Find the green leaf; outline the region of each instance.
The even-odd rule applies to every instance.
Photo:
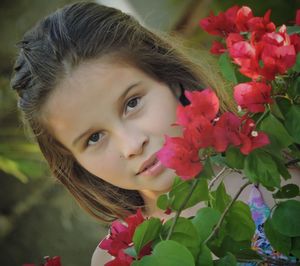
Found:
[[[152,217],[148,220],[146,220],[136,228],[133,238],[133,242],[137,255],[143,247],[151,241],[158,237],[162,224],[159,218],[156,218]]]
[[[214,227],[218,222],[221,216],[221,213],[217,210],[209,207],[205,207],[200,209],[199,209],[196,215],[192,220],[192,222],[197,230],[201,242],[202,242],[208,238],[208,237],[211,233]]]
[[[300,106],[296,105],[292,105],[289,109],[285,117],[285,124],[286,128],[291,136],[292,136],[297,143],[300,144],[300,122],[299,124],[300,118]]]
[[[233,254],[239,259],[249,260],[252,259],[259,259],[260,257],[256,252],[251,249],[251,242],[250,240],[244,241],[237,241],[233,240],[229,235],[225,236],[221,244],[217,246],[213,245],[209,245],[209,246],[212,251],[216,256],[221,257],[225,256],[227,252],[231,252]]]
[[[184,181],[182,180],[178,177],[176,177],[173,184],[171,191],[169,193],[169,198],[172,199],[171,204],[171,206],[170,206],[172,210],[179,210],[180,207],[182,203],[190,192],[191,187],[194,180]],[[209,199],[208,187],[207,180],[201,177],[192,195],[188,201],[185,207],[185,209],[195,205],[201,201],[204,201]]]
[[[291,249],[291,238],[283,235],[279,233],[279,232],[275,230],[270,219],[268,218],[264,225],[264,230],[267,238],[270,242],[273,248],[278,251],[283,253],[286,255],[288,255]]]
[[[283,125],[276,117],[271,114],[270,114],[264,119],[263,119],[260,125],[259,129],[267,133],[271,141],[271,143],[276,145],[280,147],[281,148],[287,147],[293,143],[293,140]]]
[[[158,205],[156,206],[163,210],[166,210],[170,205],[170,201],[167,194],[163,194],[159,196],[156,203]]]
[[[300,77],[296,78],[298,79],[295,79],[291,85],[290,87],[289,85],[287,92],[288,90],[288,93],[291,98],[295,98],[295,97],[300,95]],[[300,54],[299,52],[297,57],[299,58],[298,60],[299,68],[298,72],[299,71],[300,73]]]
[[[9,159],[2,156],[0,156],[0,170],[1,170],[15,177],[20,181],[24,183],[28,182],[28,180],[27,176],[23,174],[20,170],[19,165],[14,161]]]
[[[280,202],[274,211],[271,220],[274,229],[285,236],[294,237],[300,236],[300,202],[295,200],[288,200],[284,202]]]
[[[225,79],[234,83],[235,84],[237,84],[237,79],[235,75],[235,70],[233,65],[231,62],[230,58],[227,53],[224,53],[220,56],[219,61],[219,65],[222,73]]]
[[[300,26],[287,26],[287,34],[289,35],[297,33],[300,33]]]
[[[223,167],[227,165],[225,158],[225,157],[220,154],[215,155],[210,157],[211,161],[214,164],[212,165],[216,165],[222,167]]]
[[[132,262],[132,266],[184,266],[194,266],[195,262],[193,257],[189,250],[184,246],[172,240],[163,241],[158,243],[155,247],[151,256],[144,256],[141,260]]]
[[[196,262],[196,266],[213,266],[213,262],[212,255],[210,250],[207,246],[203,244],[201,247],[201,249],[198,255],[198,258]]]
[[[247,156],[245,160],[245,166],[244,171],[247,177],[254,183],[259,182],[263,185],[267,187],[280,187],[280,175],[275,162],[269,154],[260,149],[256,149]]]
[[[291,253],[295,256],[300,259],[300,237],[295,237],[293,238],[292,239],[292,246]]]
[[[215,265],[218,266],[236,266],[237,264],[236,258],[231,253],[227,253],[227,255],[219,260],[217,260]]]
[[[272,153],[272,157],[277,166],[278,171],[282,177],[286,180],[291,179],[292,176],[291,175],[287,168],[287,167],[283,161],[283,159],[278,159],[278,157],[273,156],[273,155]]]
[[[212,197],[210,201],[212,207],[222,213],[231,200],[231,196],[226,193],[226,190],[223,182],[221,182],[218,187],[216,191],[211,192],[211,195]]]
[[[185,246],[193,255],[196,260],[200,247],[200,238],[199,238],[197,230],[194,225],[189,219],[182,217],[178,217],[178,220],[177,220],[173,231],[170,240],[173,240]],[[167,236],[174,219],[175,218],[172,218],[165,223],[162,228],[162,232],[161,234],[164,239]]]
[[[228,148],[226,152],[226,162],[231,168],[242,169],[244,168],[244,164],[245,156],[239,151],[241,150],[235,147],[232,146]]]
[[[295,184],[287,184],[279,189],[274,195],[273,193],[273,198],[278,199],[288,198],[292,198],[298,196],[299,194],[299,187]]]
[[[252,218],[249,206],[245,203],[241,201],[236,201],[232,206],[229,211],[226,217],[227,224],[226,227],[228,234],[236,241],[238,241],[251,240],[255,232],[255,224]]]
[[[288,99],[284,97],[279,97],[275,99],[277,104],[278,105],[280,109],[282,114],[285,116],[289,109],[290,109],[291,105],[291,101]]]

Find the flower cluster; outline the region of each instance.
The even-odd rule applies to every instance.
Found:
[[[62,266],[60,257],[58,256],[54,256],[56,257],[51,258],[47,256],[48,257],[43,258],[45,259],[45,263],[42,264],[42,266]],[[35,264],[24,264],[21,266],[35,266]]]
[[[161,162],[169,168],[176,170],[176,174],[185,180],[195,177],[202,169],[201,159],[205,159],[205,152],[200,152],[204,157],[199,156],[199,151],[211,148],[218,152],[224,152],[229,145],[239,147],[240,151],[246,155],[256,148],[261,147],[269,143],[269,139],[265,133],[256,131],[255,126],[255,122],[247,116],[240,117],[230,112],[225,112],[219,116],[219,101],[215,93],[211,89],[206,89],[202,91],[185,91],[185,95],[190,102],[190,104],[186,106],[179,105],[177,109],[177,120],[175,124],[183,127],[183,137],[171,137],[165,136],[166,140],[162,149],[157,152],[157,156]],[[261,101],[261,106],[267,102]]]
[[[110,234],[106,238],[102,240],[99,246],[102,249],[107,250],[110,255],[114,256],[113,260],[105,264],[105,266],[124,266],[131,265],[133,258],[124,252],[124,250],[133,246],[133,236],[136,228],[140,224],[145,220],[142,214],[141,209],[138,209],[137,213],[133,215],[128,216],[125,220],[127,226],[117,220],[113,222],[110,228]],[[140,258],[151,253],[151,241],[142,249],[138,255],[138,258]]]

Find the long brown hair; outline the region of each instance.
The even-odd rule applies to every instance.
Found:
[[[198,54],[197,61],[190,60],[187,55],[175,46],[181,46],[178,38],[157,34],[140,25],[133,17],[116,9],[89,2],[78,2],[60,9],[39,21],[34,28],[25,33],[24,37],[17,45],[20,49],[14,68],[14,75],[11,81],[11,87],[19,93],[18,106],[23,112],[25,125],[29,126],[35,136],[41,150],[53,173],[66,187],[85,210],[102,221],[109,222],[117,218],[123,219],[138,208],[144,206],[144,202],[138,191],[126,190],[112,185],[93,175],[77,163],[71,152],[55,139],[42,118],[42,107],[59,82],[83,61],[89,60],[115,54],[132,62],[139,68],[149,75],[173,88],[179,86],[187,90],[198,90],[205,86],[213,87],[221,99],[223,111],[232,108],[231,98],[226,89],[226,85],[221,79],[213,66],[213,61],[209,57]]]

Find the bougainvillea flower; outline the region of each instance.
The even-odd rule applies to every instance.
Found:
[[[130,266],[133,261],[133,258],[125,253],[124,252],[123,250],[119,250],[118,254],[116,256],[113,260],[106,263],[105,266]]]
[[[295,25],[296,25],[300,26],[300,10],[299,8],[296,12]]]
[[[228,112],[226,112],[221,115],[219,119],[216,123],[214,129],[214,140],[215,140],[213,145],[216,151],[220,152],[224,152],[230,143],[231,144],[237,146],[241,144],[241,140],[239,136],[239,131],[241,123],[241,119],[237,116],[232,113]]]
[[[234,89],[234,98],[238,105],[244,108],[253,113],[264,112],[265,108],[265,104],[268,104],[272,102],[271,97],[271,87],[268,85],[264,83],[260,82],[250,82],[246,83],[241,83],[235,86]]]
[[[244,41],[243,35],[242,37],[239,33],[230,33],[226,39],[226,45],[229,50],[235,43],[239,42]]]
[[[213,133],[213,126],[209,120],[207,118],[199,116],[195,118],[192,122],[187,125],[184,131],[184,139],[191,143],[195,149],[205,148],[211,146],[212,146],[213,142],[214,142]]]
[[[182,138],[178,137],[171,137],[165,136],[165,142],[163,147],[157,152],[157,156],[160,161],[167,167],[175,170],[177,175],[184,180],[192,179],[194,177],[202,170],[202,165],[199,159],[198,154],[198,150],[194,147],[186,140]]]
[[[113,256],[117,256],[119,250],[128,248],[130,245],[132,241],[129,234],[128,228],[123,224],[119,221],[117,220],[112,223],[111,227],[111,231],[107,238],[103,239],[99,245],[100,248],[109,251],[107,252]]]
[[[236,19],[236,25],[238,30],[244,32],[250,31],[249,30],[247,23],[252,17],[253,19],[253,14],[251,9],[250,8],[246,6],[242,6],[237,12]]]
[[[44,266],[62,266],[61,264],[61,260],[59,256],[56,256],[52,258],[47,258],[45,263]]]
[[[145,219],[142,214],[142,210],[139,208],[136,213],[136,214],[131,215],[126,218],[125,221],[127,223],[128,227],[128,231],[130,239],[132,239],[134,234],[135,230],[139,224],[141,224]]]
[[[296,53],[300,52],[300,35],[298,34],[292,34],[290,37],[291,44],[294,46]]]
[[[249,119],[247,119],[244,123],[241,128],[240,136],[242,144],[240,148],[241,153],[245,155],[247,155],[252,151],[257,148],[263,147],[264,146],[270,143],[268,136],[264,133],[255,131],[255,124],[253,120]]]
[[[274,32],[276,29],[276,27],[274,23],[270,21],[271,10],[269,10],[265,13],[264,17],[254,17],[248,20],[247,25],[247,26],[249,30],[252,34],[252,39],[258,42],[259,41],[260,41],[263,35],[268,32]]]
[[[219,110],[219,102],[218,98],[215,93],[215,92],[210,89],[205,89],[201,91],[185,91],[185,95],[190,102],[190,105],[186,106],[186,110],[187,112],[191,112],[192,117],[195,118],[201,116],[205,117],[209,120],[213,120],[216,116]]]
[[[213,55],[214,54],[218,55],[224,53],[226,50],[225,46],[220,42],[216,41],[213,41],[212,47],[211,47],[210,51]]]
[[[223,13],[224,12],[220,12],[216,17],[212,12],[209,17],[202,19],[199,23],[201,28],[202,28],[207,32],[213,35],[218,35],[222,37],[226,37],[229,33],[236,32],[238,32],[237,29],[235,21],[236,19],[236,15],[239,8],[238,6],[233,6]]]
[[[110,234],[104,239],[103,239],[99,245],[100,248],[109,251],[107,252],[113,256],[118,256],[120,250],[126,249],[127,248],[133,245],[132,241],[133,235],[137,226],[143,222],[145,220],[142,214],[140,209],[138,209],[136,214],[131,215],[125,219],[126,223],[128,223],[128,226],[127,226],[123,224],[119,221],[117,220],[113,222],[110,228]]]

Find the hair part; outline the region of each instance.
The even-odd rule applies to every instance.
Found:
[[[71,74],[73,70],[83,62],[103,57],[118,57],[131,62],[137,67],[152,77],[168,85],[172,89],[178,85],[187,90],[199,90],[206,86],[214,88],[222,101],[221,110],[233,109],[233,104],[225,84],[213,67],[213,61],[207,57],[203,57],[194,62],[178,49],[173,43],[180,45],[179,38],[161,36],[143,27],[132,17],[116,9],[89,2],[78,2],[60,9],[39,21],[34,28],[25,33],[24,37],[17,45],[20,49],[14,68],[14,75],[11,81],[11,87],[16,90],[19,96],[18,106],[23,112],[25,125],[30,127],[44,156],[48,163],[53,174],[71,193],[82,207],[99,220],[109,222],[117,218],[123,219],[138,208],[144,206],[143,200],[138,191],[122,189],[108,183],[90,173],[79,164],[69,150],[56,140],[47,125],[43,120],[43,107],[50,95],[62,80]],[[168,39],[172,39],[171,43]]]

